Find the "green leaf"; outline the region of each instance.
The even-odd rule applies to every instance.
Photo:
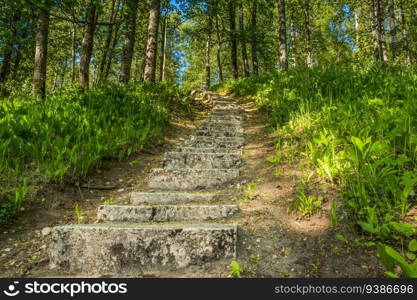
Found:
[[[346,244],[348,244],[348,240],[342,235],[341,234],[337,234],[336,237],[337,239],[345,243]]]
[[[373,225],[370,224],[365,222],[359,221],[358,223],[362,228],[363,230],[373,234],[376,233],[376,230]]]
[[[416,254],[409,252],[406,253],[407,258],[411,260],[415,260],[416,258]]]
[[[382,263],[386,269],[386,270],[391,272],[394,270],[395,266],[395,262],[393,258],[387,254],[386,250],[386,246],[382,244],[378,244],[377,247],[377,253]]]
[[[385,274],[387,277],[392,278],[398,278],[400,277],[392,272],[386,271]]]
[[[417,241],[416,239],[412,239],[414,240],[411,240],[408,247],[409,251],[413,252],[417,252]]]

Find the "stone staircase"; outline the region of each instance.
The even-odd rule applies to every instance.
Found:
[[[197,130],[195,134],[174,152],[165,152],[163,167],[151,170],[148,187],[149,191],[131,193],[130,205],[103,205],[98,208],[98,224],[84,225],[71,225],[55,227],[52,234],[51,267],[74,274],[129,275],[137,275],[155,272],[180,271],[190,267],[199,267],[206,264],[231,261],[236,255],[237,225],[223,224],[226,219],[238,213],[240,209],[235,205],[214,205],[213,201],[220,197],[216,190],[225,188],[235,179],[239,177],[239,171],[242,161],[242,148],[244,140],[242,123],[245,111],[232,101],[227,99],[213,96],[213,111],[208,120]]]

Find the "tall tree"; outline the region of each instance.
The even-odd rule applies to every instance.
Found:
[[[46,96],[46,75],[47,67],[48,45],[49,24],[50,20],[50,14],[48,8],[42,7],[39,11],[36,33],[35,44],[34,73],[33,71],[33,86],[32,91],[33,95],[38,97],[45,98]]]
[[[231,58],[232,72],[232,76],[235,80],[239,78],[238,62],[238,56],[237,54],[238,50],[236,32],[236,19],[235,4],[233,0],[229,0],[228,11],[229,11],[230,33],[230,42]]]
[[[162,24],[162,32],[161,47],[160,66],[160,70],[159,74],[160,78],[159,79],[160,81],[164,81],[166,76],[166,62],[167,42],[168,26],[168,22],[169,14],[168,16],[169,10],[169,1],[165,0],[165,6],[163,19]]]
[[[250,75],[248,57],[246,43],[246,35],[245,24],[244,9],[243,2],[242,0],[240,1],[239,10],[240,10],[239,21],[241,40],[241,46],[242,56],[243,68],[244,76],[246,76],[246,77]]]
[[[221,83],[224,79],[222,61],[221,57],[222,49],[222,41],[220,31],[219,18],[219,14],[216,8],[216,27],[217,47],[217,54],[216,56],[217,60],[218,74],[218,78]]]
[[[138,0],[127,0],[127,4],[126,17],[128,21],[128,26],[125,35],[125,40],[124,44],[122,62],[120,74],[120,81],[125,84],[129,82],[131,74],[131,68],[133,56],[135,40],[136,40],[137,13],[138,7]]]
[[[144,82],[151,82],[155,81],[156,71],[157,44],[160,13],[160,0],[151,0],[151,6],[149,15],[148,36],[145,56],[144,75]]]
[[[306,40],[306,46],[307,62],[306,60],[307,66],[312,67],[313,65],[313,49],[311,33],[311,8],[310,1],[308,0],[304,0],[303,6],[304,22],[304,28]]]
[[[98,15],[97,6],[94,0],[87,0],[86,19],[83,38],[81,45],[80,61],[79,82],[81,89],[85,89],[89,87],[89,79],[90,65],[94,43],[94,37]]]
[[[206,89],[210,88],[211,84],[211,53],[212,33],[213,20],[212,13],[212,8],[210,4],[209,3],[207,17],[208,17],[207,28],[206,46],[205,51],[205,60],[206,80]]]
[[[258,0],[253,0],[251,16],[251,45],[252,65],[252,69],[254,74],[258,74],[259,72],[258,52],[257,45],[257,37],[256,39],[257,33],[257,18],[258,4]]]
[[[391,46],[392,58],[395,59],[397,58],[398,54],[397,32],[397,25],[395,9],[395,1],[393,0],[388,0],[389,16],[389,26],[391,42]]]
[[[385,63],[388,62],[388,58],[387,49],[385,41],[384,32],[383,17],[383,13],[381,5],[381,0],[372,0],[372,8],[371,6],[373,19],[374,33],[375,43],[377,47],[377,59],[380,61]]]
[[[280,64],[280,68],[286,70],[288,69],[288,64],[287,43],[287,36],[286,17],[286,13],[285,0],[278,0],[279,16],[279,50]]]

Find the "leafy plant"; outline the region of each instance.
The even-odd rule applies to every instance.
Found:
[[[255,197],[254,191],[257,187],[257,184],[253,183],[254,184],[248,184],[245,190],[244,189],[244,194],[243,201],[246,202],[253,200]]]
[[[243,270],[240,264],[236,261],[232,261],[228,267],[230,275],[236,278],[241,278],[241,274],[243,271]]]
[[[415,253],[417,253],[417,240],[414,239],[409,242],[408,251],[405,257],[392,248],[386,245],[382,244],[378,244],[377,251],[379,257],[386,270],[385,274],[389,277],[396,278],[400,277],[394,271],[396,266],[400,267],[402,272],[401,276],[408,278],[417,278],[417,261]],[[411,260],[410,264],[407,260]]]
[[[74,209],[74,210],[76,217],[77,224],[81,224],[82,219],[84,216],[84,212],[82,208],[77,204],[76,205]]]

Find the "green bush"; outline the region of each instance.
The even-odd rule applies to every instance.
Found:
[[[23,186],[23,178],[28,178],[32,183],[47,182],[74,182],[86,177],[93,169],[99,167],[103,159],[115,158],[120,159],[127,156],[140,149],[151,140],[157,141],[161,136],[168,120],[168,106],[173,105],[181,106],[185,104],[184,94],[175,87],[167,84],[149,84],[133,86],[109,85],[83,93],[74,88],[51,95],[44,101],[28,98],[12,98],[2,99],[0,103],[0,225],[9,223],[11,218],[18,213],[17,208],[10,199],[16,196],[17,190]]]
[[[257,104],[266,109],[270,124],[275,128],[277,137],[276,143],[279,151],[297,152],[301,156],[306,157],[315,168],[318,174],[339,186],[354,221],[367,232],[380,239],[392,238],[393,231],[389,223],[401,220],[416,201],[414,190],[417,182],[417,95],[417,70],[402,66],[381,66],[377,65],[367,68],[346,68],[324,67],[292,69],[287,72],[278,72],[242,79],[225,84],[229,90],[241,96],[252,97]]]

